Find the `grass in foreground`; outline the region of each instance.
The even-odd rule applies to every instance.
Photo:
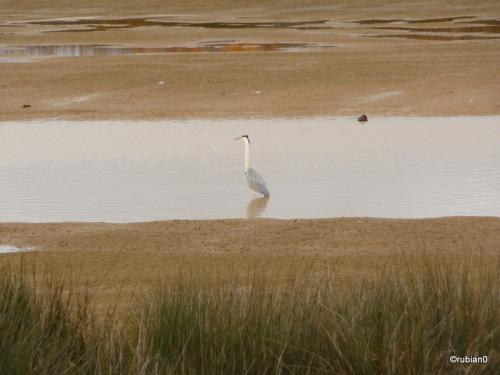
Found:
[[[270,283],[265,275],[255,276],[251,281],[239,279],[238,274],[228,282],[205,273],[181,277],[174,283],[161,282],[133,318],[121,320],[118,316],[107,317],[106,322],[96,322],[91,313],[88,299],[76,297],[64,289],[61,283],[52,281],[42,287],[34,285],[23,271],[3,270],[0,280],[0,373],[19,374],[37,373],[170,374],[300,374],[333,373],[337,374],[466,373],[495,374],[500,370],[500,283],[497,264],[470,265],[467,260],[448,262],[424,256],[417,264],[389,268],[378,275],[351,282],[337,280],[334,274],[316,277],[304,271],[294,275],[291,269],[289,280],[277,286]],[[449,355],[488,355],[488,363],[471,365],[449,364]]]

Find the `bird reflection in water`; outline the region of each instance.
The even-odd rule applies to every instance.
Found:
[[[248,204],[247,207],[247,218],[256,218],[261,217],[265,210],[267,206],[268,202],[270,198],[267,196],[263,196],[265,197],[260,197],[252,199]]]

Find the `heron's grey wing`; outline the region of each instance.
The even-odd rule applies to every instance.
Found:
[[[246,173],[245,173],[248,185],[251,189],[262,194],[266,196],[270,195],[266,184],[263,178],[252,168],[248,169]]]

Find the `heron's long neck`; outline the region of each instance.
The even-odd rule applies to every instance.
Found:
[[[245,141],[245,171],[246,173],[249,169],[250,167],[250,145],[248,141]]]

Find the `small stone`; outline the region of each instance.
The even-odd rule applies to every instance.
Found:
[[[368,118],[366,114],[362,114],[362,115],[358,117],[358,121],[363,123],[368,121]]]

